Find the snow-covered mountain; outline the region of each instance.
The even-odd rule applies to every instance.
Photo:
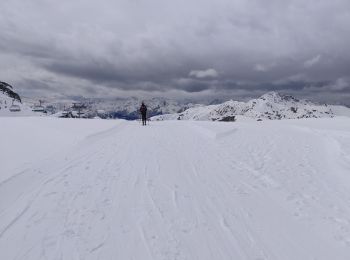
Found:
[[[350,109],[342,106],[324,105],[316,104],[306,100],[299,100],[292,96],[288,95],[283,95],[276,92],[269,92],[258,98],[250,100],[247,102],[240,102],[231,100],[221,104],[208,106],[200,105],[190,108],[180,113],[162,115],[153,117],[152,120],[175,120],[226,121],[232,121],[235,116],[242,116],[259,120],[268,119],[274,120],[279,119],[319,118],[326,117],[333,117],[337,115],[345,115],[350,116]]]
[[[141,102],[144,101],[148,108],[149,116],[153,116],[157,115],[182,112],[191,106],[180,103],[174,100],[167,99],[163,98],[155,98],[143,100],[133,97],[131,98],[127,98],[125,99],[121,98],[108,101],[109,100],[98,100],[94,99],[88,100],[87,105],[91,110],[104,110],[106,114],[114,118],[135,119],[139,118],[139,112],[138,112]]]
[[[104,118],[118,118],[132,120],[139,118],[139,112],[138,112],[141,102],[144,101],[148,108],[148,113],[149,117],[165,114],[178,113],[183,111],[195,105],[187,102],[181,102],[169,99],[164,98],[160,98],[142,99],[134,97],[128,98],[102,99],[96,98],[79,98],[74,101],[83,104],[86,109],[84,109],[84,112],[87,117],[91,118],[97,115]],[[54,107],[55,112],[66,110],[70,110],[71,105],[73,101],[69,102],[46,102],[46,106]]]
[[[350,116],[350,109],[342,106],[324,105],[317,104],[304,100],[300,100],[288,95],[282,95],[276,92],[269,92],[257,99],[253,99],[247,102],[234,101],[232,100],[219,104],[212,102],[208,105],[200,104],[194,104],[189,101],[178,101],[165,98],[159,98],[143,99],[134,97],[126,98],[77,98],[70,100],[44,100],[42,109],[56,116],[60,116],[68,112],[75,113],[73,104],[78,103],[84,106],[82,113],[84,118],[93,118],[97,116],[101,118],[118,118],[130,120],[134,120],[139,118],[138,110],[142,101],[144,101],[148,107],[148,116],[155,120],[173,120],[232,121],[234,116],[241,116],[258,120],[271,119],[317,118],[326,117],[332,117],[338,115],[343,115]],[[38,100],[25,99],[25,104],[21,103],[21,99],[17,93],[15,93],[10,85],[1,82],[0,101],[0,115],[7,115],[11,116],[20,115],[42,115],[42,113],[35,113],[31,110],[37,106]],[[20,110],[11,112],[11,108],[14,110]]]
[[[23,104],[21,99],[19,95],[14,91],[12,86],[7,83],[3,82],[0,81],[0,116],[18,116],[29,115],[33,114],[33,113],[30,107],[25,104]]]

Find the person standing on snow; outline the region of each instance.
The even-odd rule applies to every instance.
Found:
[[[147,113],[147,108],[145,104],[144,103],[143,101],[139,110],[142,118],[142,125],[146,125]]]

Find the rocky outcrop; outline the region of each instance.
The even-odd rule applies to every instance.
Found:
[[[7,83],[5,82],[0,81],[0,91],[3,92],[4,95],[6,95],[11,98],[21,103],[22,103],[20,96],[15,92],[13,91],[13,87]]]

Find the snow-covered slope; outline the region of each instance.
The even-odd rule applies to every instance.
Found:
[[[8,178],[0,182],[0,259],[13,260],[63,259],[105,260],[124,259],[161,260],[166,259],[237,260],[258,259],[281,260],[310,259],[327,260],[331,259],[349,260],[350,250],[350,118],[335,118],[229,123],[182,121],[152,122],[144,128],[137,122],[97,120],[72,120],[48,118],[35,118],[31,125],[30,118],[0,118],[0,137],[0,143],[5,142],[5,134],[12,133],[11,145],[20,151],[7,157],[7,149],[0,149],[0,165],[11,162],[19,166],[6,171]],[[54,138],[74,140],[74,135],[77,141],[63,149],[49,143],[45,144],[50,133]],[[29,164],[22,164],[37,146],[41,147],[43,161],[38,157]],[[26,144],[33,147],[22,154],[21,147]],[[89,136],[84,129],[90,129]]]
[[[22,103],[22,101],[20,97],[13,89],[9,84],[0,81],[0,116],[23,116],[34,115],[30,107]]]
[[[247,102],[229,101],[219,105],[201,106],[190,108],[181,113],[162,115],[151,118],[154,120],[201,120],[220,121],[233,116],[242,116],[257,119],[288,119],[313,118],[332,117],[338,115],[345,115],[350,116],[350,109],[345,107],[338,106],[322,105],[315,104],[309,101],[303,100],[299,100],[291,96],[283,95],[276,92],[270,92],[257,99],[254,99]]]
[[[0,144],[0,183],[9,178],[15,173],[21,172],[21,171],[31,167],[37,163],[47,160],[51,160],[54,156],[62,150],[67,150],[85,138],[90,135],[110,128],[115,125],[115,121],[107,120],[83,120],[73,119],[57,120],[56,118],[44,117],[4,117],[0,119],[1,131]]]

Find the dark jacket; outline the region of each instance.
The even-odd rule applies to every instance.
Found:
[[[147,108],[143,103],[140,108],[140,113],[145,116],[147,112]]]

